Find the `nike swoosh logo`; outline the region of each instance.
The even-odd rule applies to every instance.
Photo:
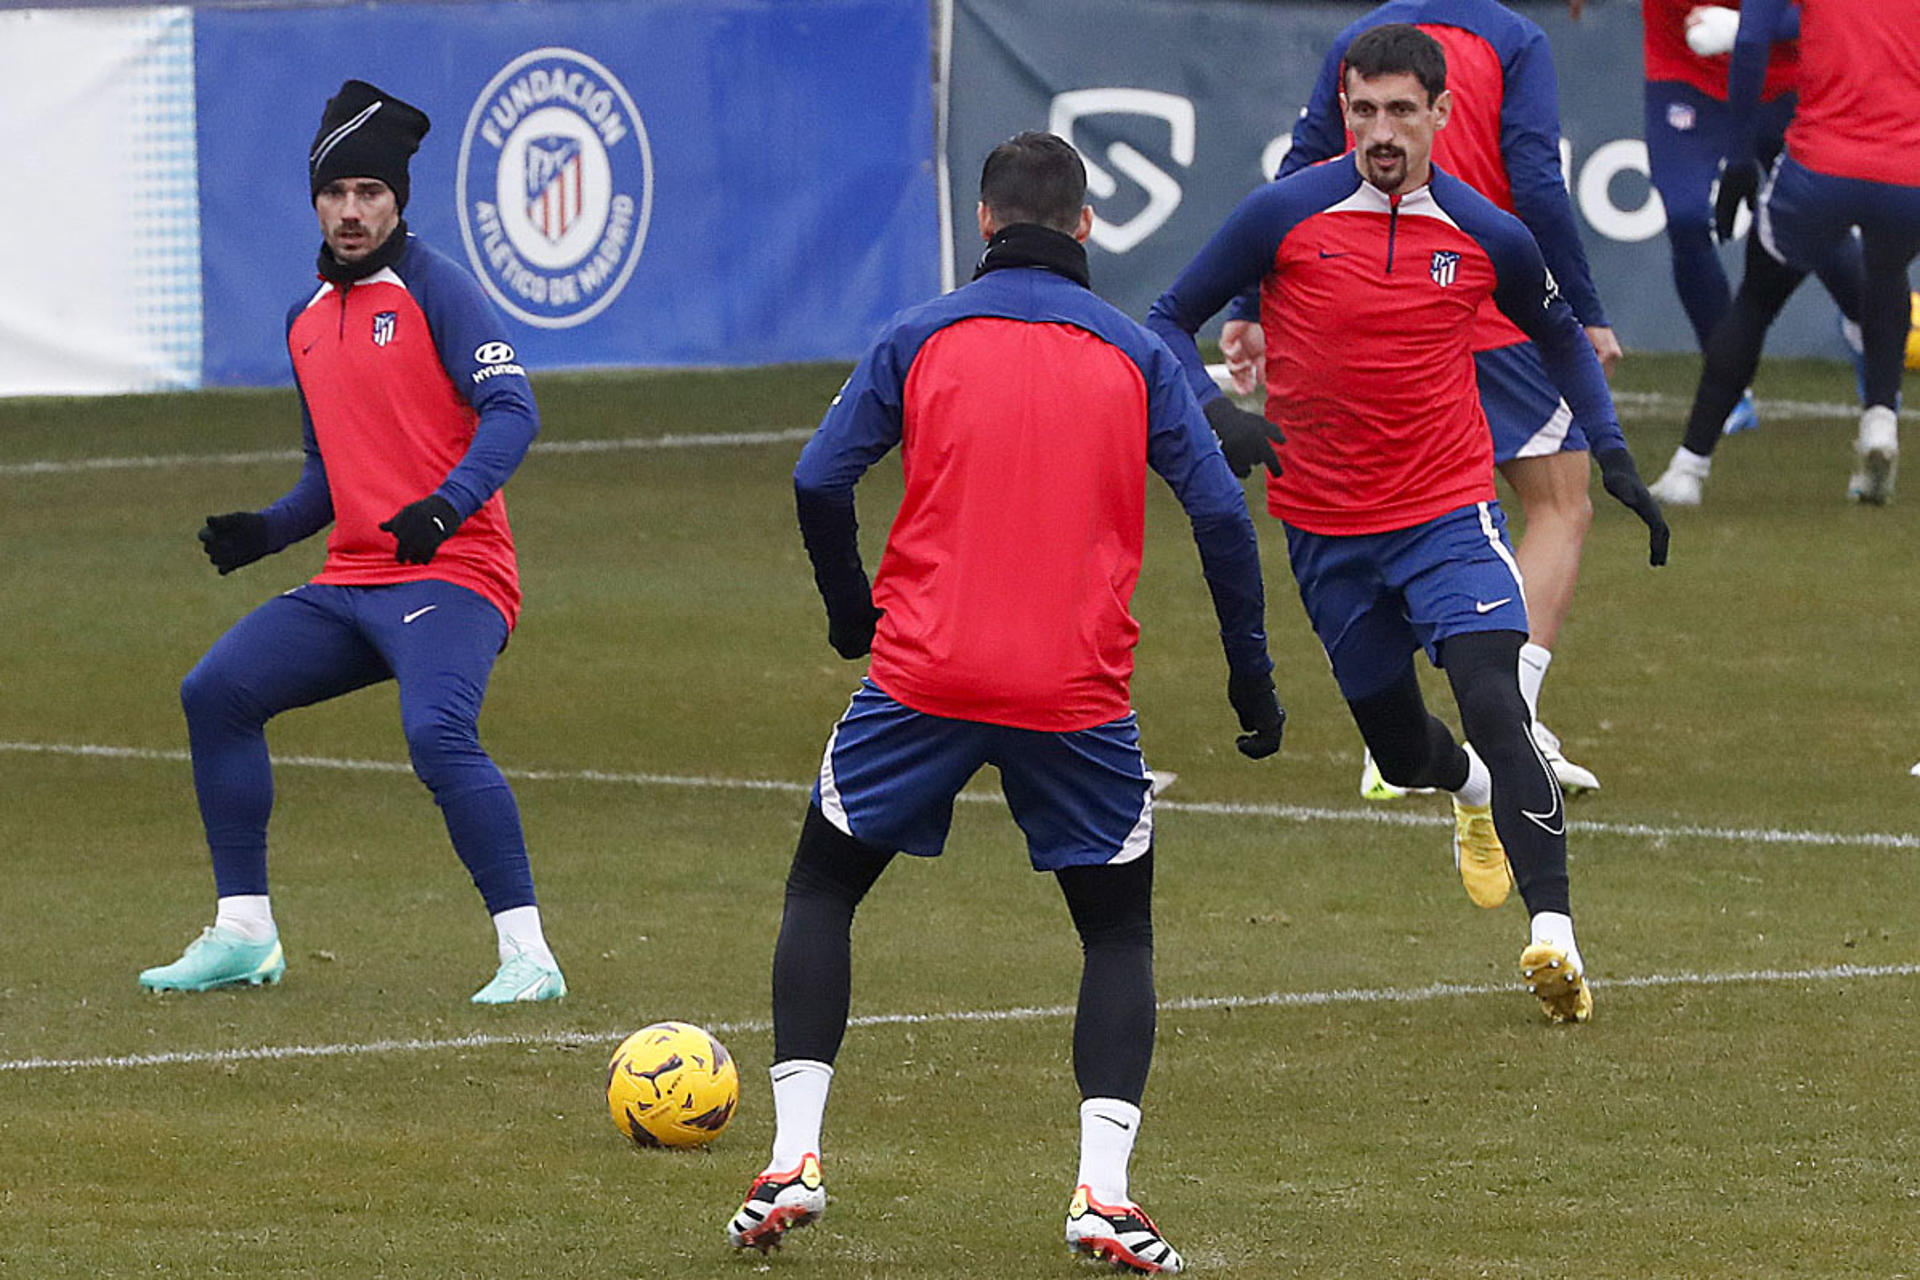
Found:
[[[1319,256],[1322,260],[1336,258],[1346,256],[1350,256],[1351,251],[1338,251],[1332,252],[1322,249],[1319,252]]]
[[[1475,606],[1476,612],[1480,614],[1486,614],[1512,601],[1512,597],[1505,597],[1491,602],[1482,602],[1476,601]]]
[[[402,621],[403,625],[408,624],[425,614],[434,610],[438,606],[430,604],[403,615]]]
[[[1552,799],[1549,809],[1544,813],[1536,813],[1521,807],[1521,814],[1550,836],[1559,837],[1566,833],[1564,803],[1560,786],[1543,754],[1537,744],[1533,744],[1529,733],[1529,742],[1533,747],[1535,756],[1544,776]]]
[[[1131,1131],[1132,1126],[1123,1121],[1107,1115],[1098,1115],[1097,1118],[1111,1123],[1125,1131]]]

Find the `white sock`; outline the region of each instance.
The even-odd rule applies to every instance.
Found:
[[[1531,641],[1522,646],[1519,657],[1519,684],[1528,707],[1531,720],[1538,720],[1538,702],[1542,685],[1553,656],[1550,650]]]
[[[1556,912],[1541,912],[1532,916],[1530,928],[1530,944],[1543,944],[1550,945],[1562,951],[1576,970],[1584,975],[1586,970],[1575,941],[1573,923],[1569,915]]]
[[[1085,1185],[1094,1199],[1111,1206],[1128,1204],[1128,1167],[1141,1119],[1141,1109],[1135,1105],[1115,1098],[1089,1098],[1080,1107],[1081,1138],[1077,1185]]]
[[[265,894],[225,896],[218,898],[215,927],[237,934],[251,942],[264,942],[277,938],[277,929],[271,913],[269,897]]]
[[[776,1129],[770,1162],[764,1172],[785,1172],[796,1168],[807,1154],[819,1155],[823,1118],[834,1069],[830,1064],[815,1060],[794,1059],[774,1064],[769,1071],[773,1090]]]
[[[1670,466],[1679,468],[1684,474],[1689,474],[1704,479],[1709,475],[1712,461],[1711,455],[1703,455],[1695,453],[1684,446],[1676,449]]]
[[[499,912],[492,917],[496,930],[499,959],[504,963],[518,952],[551,969],[558,969],[557,962],[544,937],[539,911],[537,905],[528,905]]]
[[[1462,743],[1469,760],[1469,772],[1466,782],[1453,794],[1463,806],[1482,807],[1491,804],[1491,778],[1490,771],[1469,743]]]

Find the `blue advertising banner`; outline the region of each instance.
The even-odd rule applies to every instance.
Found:
[[[954,261],[962,278],[978,253],[973,214],[980,165],[993,145],[1021,129],[1048,128],[1073,142],[1088,162],[1091,202],[1098,215],[1089,253],[1095,290],[1139,317],[1244,195],[1275,172],[1334,35],[1373,5],[1307,0],[1085,0],[954,0],[949,144]],[[1672,285],[1663,207],[1648,180],[1644,138],[1640,6],[1626,0],[1588,5],[1580,23],[1569,20],[1563,0],[1511,3],[1547,31],[1559,71],[1565,167],[1596,284],[1622,342],[1630,349],[1691,351],[1696,343]],[[1835,307],[1815,284],[1802,288],[1768,334],[1771,353],[1842,356]],[[1720,250],[1732,280],[1739,280],[1741,244]]]
[[[217,385],[286,383],[290,376],[283,338],[286,309],[312,288],[319,239],[304,167],[323,104],[347,78],[364,79],[422,108],[434,123],[411,167],[410,229],[473,269],[508,320],[529,368],[750,364],[855,357],[891,312],[938,292],[940,248],[928,70],[929,24],[925,0],[593,0],[197,11],[195,37],[206,382]]]

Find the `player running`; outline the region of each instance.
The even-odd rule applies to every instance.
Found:
[[[1713,439],[1700,429],[1732,382],[1756,368],[1767,329],[1809,270],[1817,271],[1836,297],[1857,312],[1861,335],[1860,393],[1862,406],[1847,493],[1854,502],[1881,506],[1892,498],[1898,455],[1898,406],[1909,311],[1907,266],[1920,252],[1920,181],[1916,180],[1915,156],[1920,145],[1920,4],[1865,0],[1806,0],[1800,6],[1799,104],[1762,189],[1763,150],[1753,122],[1771,47],[1786,26],[1787,0],[1746,0],[1726,85],[1736,122],[1715,215],[1722,232],[1730,231],[1738,204],[1759,192],[1756,227],[1739,305],[1715,336],[1682,444],[1656,485],[1663,497],[1696,506],[1709,471]],[[1840,282],[1856,296],[1844,295],[1825,265],[1845,254],[1854,264]]]
[[[1268,184],[1245,199],[1153,308],[1149,321],[1180,357],[1232,461],[1268,465],[1268,509],[1283,521],[1299,592],[1363,738],[1389,781],[1404,787],[1440,787],[1454,796],[1456,860],[1469,895],[1479,906],[1500,906],[1516,881],[1532,918],[1520,968],[1551,1020],[1585,1022],[1593,1005],[1571,919],[1562,791],[1533,739],[1516,669],[1529,626],[1523,586],[1494,490],[1492,444],[1477,389],[1472,340],[1480,307],[1490,296],[1531,340],[1594,450],[1607,490],[1649,525],[1651,563],[1666,561],[1668,529],[1626,449],[1595,352],[1554,285],[1526,226],[1430,161],[1435,136],[1453,110],[1441,45],[1416,27],[1397,23],[1363,32],[1347,50],[1341,106],[1356,146],[1349,156]],[[1238,409],[1212,385],[1193,338],[1199,326],[1251,283],[1260,283],[1269,416],[1285,438],[1275,449],[1267,420]],[[1449,677],[1469,745],[1463,747],[1425,707],[1411,656],[1420,647]]]
[[[1084,241],[1092,228],[1082,159],[1054,134],[1023,133],[995,148],[982,169],[978,226],[987,246],[972,284],[897,316],[834,400],[795,469],[800,524],[827,612],[830,644],[846,659],[872,653],[869,671],[829,740],[790,872],[773,966],[775,1128],[772,1156],[727,1227],[733,1246],[766,1250],[825,1211],[820,1134],[834,1062],[846,1029],[851,983],[850,927],[855,910],[897,851],[932,857],[944,848],[955,794],[982,765],[994,764],[1035,869],[1054,872],[1083,946],[1084,959],[1072,1057],[1082,1099],[1080,1164],[1064,1230],[1070,1247],[1142,1273],[1181,1271],[1183,1260],[1129,1195],[1128,1173],[1157,1024],[1152,951],[1153,801],[1128,692],[1138,627],[1128,608],[1141,566],[1147,469],[1165,479],[1188,513],[1214,602],[1244,754],[1257,759],[1279,750],[1283,718],[1271,680],[1257,544],[1244,499],[1175,359],[1156,337],[1090,292]],[[868,467],[899,445],[906,490],[871,589],[858,552],[853,488]]]
[[[1622,354],[1593,282],[1561,171],[1557,78],[1547,37],[1537,24],[1492,0],[1389,0],[1344,29],[1329,48],[1311,97],[1295,127],[1278,178],[1347,152],[1351,146],[1340,111],[1341,70],[1347,47],[1364,30],[1392,23],[1413,23],[1443,47],[1454,111],[1434,145],[1434,161],[1526,224],[1606,371]],[[1520,678],[1536,741],[1568,795],[1599,789],[1597,775],[1563,755],[1559,738],[1538,716],[1540,692],[1573,598],[1585,536],[1591,523],[1588,442],[1527,338],[1489,299],[1481,307],[1472,341],[1481,401],[1494,437],[1494,461],[1523,506],[1525,533],[1514,551],[1527,587],[1528,638],[1520,653]],[[1242,393],[1256,385],[1263,344],[1256,289],[1237,299],[1220,341]],[[1406,793],[1382,779],[1370,754],[1363,770],[1362,795],[1390,800]]]

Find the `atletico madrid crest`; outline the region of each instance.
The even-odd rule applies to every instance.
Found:
[[[526,153],[527,221],[550,243],[558,244],[584,211],[582,142],[576,138],[561,135],[536,137],[529,140]]]
[[[1442,287],[1451,286],[1455,280],[1460,259],[1460,253],[1453,251],[1434,251],[1431,258],[1430,273],[1434,281]]]
[[[397,313],[393,311],[378,312],[373,318],[371,335],[374,345],[382,348],[387,345],[394,339],[397,319]]]

